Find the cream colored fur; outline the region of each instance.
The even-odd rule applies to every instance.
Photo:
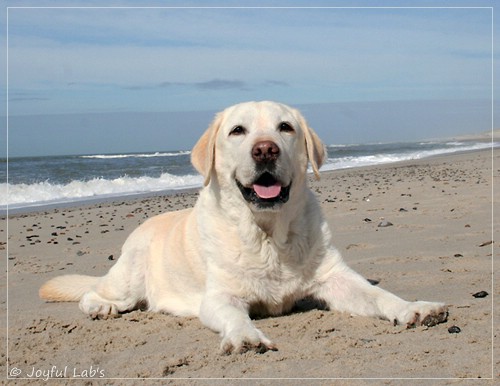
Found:
[[[194,208],[160,215],[148,220],[131,234],[123,246],[121,257],[104,277],[94,278],[76,275],[58,277],[47,282],[40,290],[40,297],[50,301],[80,301],[80,310],[94,318],[104,318],[136,308],[140,304],[147,304],[148,310],[184,316],[197,316],[208,327],[220,333],[223,352],[276,349],[275,344],[253,325],[250,314],[278,315],[290,310],[296,301],[309,295],[325,303],[330,309],[382,318],[395,323],[411,325],[420,323],[430,325],[446,320],[447,308],[443,303],[408,302],[368,282],[345,265],[339,252],[331,245],[329,228],[313,195],[306,185],[306,171],[309,162],[316,176],[326,155],[323,144],[298,111],[275,102],[249,102],[230,107],[218,115],[192,151],[192,163],[205,179],[205,185]],[[260,209],[245,201],[236,184],[235,179],[249,187],[259,174],[251,154],[253,146],[260,141],[271,141],[279,147],[280,153],[275,165],[275,173],[285,185],[292,183],[288,202],[271,209]],[[232,135],[231,130],[240,124],[247,130],[243,135]],[[280,122],[287,122],[293,128],[293,132],[279,130]]]

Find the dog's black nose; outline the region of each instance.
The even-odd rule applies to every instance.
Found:
[[[252,156],[255,161],[259,163],[265,163],[269,162],[276,161],[280,154],[280,150],[278,146],[274,142],[270,141],[262,141],[255,144],[252,149]]]

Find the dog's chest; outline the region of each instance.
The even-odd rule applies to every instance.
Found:
[[[297,249],[290,245],[278,246],[270,240],[264,240],[259,251],[245,251],[238,261],[238,268],[239,276],[236,284],[242,293],[240,295],[253,305],[254,311],[259,314],[279,314],[290,309],[295,301],[305,296],[311,276],[307,266],[307,256],[297,253]]]

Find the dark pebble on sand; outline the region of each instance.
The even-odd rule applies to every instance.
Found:
[[[452,326],[448,328],[448,332],[451,334],[456,334],[461,332],[461,329],[457,326],[453,325],[455,326]]]
[[[114,257],[115,256],[112,255],[108,256],[108,260],[112,261],[113,259],[114,261]]]
[[[488,296],[488,293],[485,291],[480,291],[478,292],[473,294],[472,296],[475,298],[484,298]]]

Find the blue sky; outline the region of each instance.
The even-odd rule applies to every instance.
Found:
[[[259,5],[378,6],[370,8],[240,8],[112,8],[116,6],[190,6],[215,4],[211,2],[149,2],[5,1],[4,19],[8,25],[8,86],[9,152],[10,156],[27,155],[168,150],[190,148],[209,122],[214,112],[241,101],[271,99],[299,107],[326,143],[340,143],[413,140],[489,130],[491,126],[492,66],[492,8],[454,8],[466,6],[494,6],[492,1],[450,1],[440,4],[452,8],[436,8],[439,2],[408,2],[431,8],[384,8],[379,6],[403,6],[406,2],[293,2],[289,1],[259,2]],[[28,8],[32,6],[75,6],[80,4],[85,8]],[[216,4],[246,5],[256,2],[226,2]],[[110,8],[88,8],[94,4]],[[3,28],[1,39],[7,44]]]

